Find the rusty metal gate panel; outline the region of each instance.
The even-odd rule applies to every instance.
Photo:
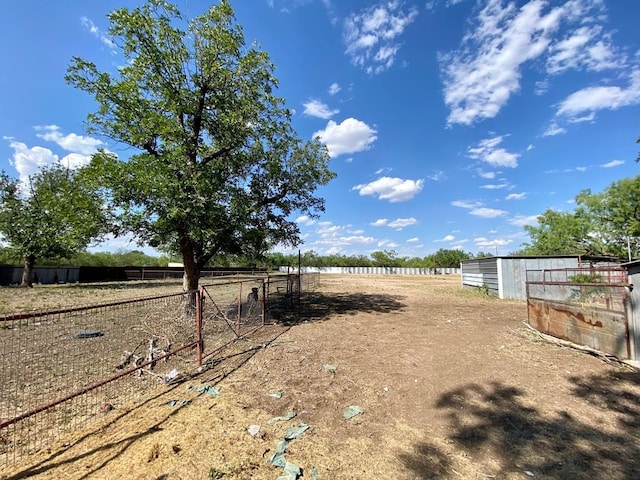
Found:
[[[632,355],[629,339],[629,290],[625,270],[613,268],[599,269],[590,268],[586,269],[527,270],[527,300],[528,322],[538,331],[610,354],[622,359],[630,359]]]

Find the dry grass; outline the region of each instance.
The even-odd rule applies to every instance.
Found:
[[[523,333],[526,308],[522,302],[503,302],[461,289],[458,277],[326,277],[317,292],[307,296],[299,314],[264,328],[249,341],[239,342],[207,370],[182,385],[162,388],[141,405],[114,409],[101,423],[76,432],[1,474],[5,478],[272,479],[282,471],[266,462],[287,428],[305,422],[311,428],[288,444],[286,459],[301,466],[306,479],[316,470],[320,479],[523,479],[628,479],[640,477],[640,379],[637,372],[606,364],[582,353],[548,344]],[[216,385],[221,391],[217,398],[185,388],[196,385]],[[360,405],[366,412],[346,421],[342,414],[349,405]],[[271,418],[294,410],[298,416],[286,422],[268,423]],[[246,432],[249,425],[261,425],[256,438]],[[169,407],[168,401],[192,401],[183,407]],[[336,366],[335,374],[323,367],[326,363]],[[281,399],[267,395],[277,391],[283,392]]]

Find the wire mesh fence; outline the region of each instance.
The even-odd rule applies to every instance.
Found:
[[[179,293],[109,304],[45,312],[33,312],[0,317],[0,451],[7,461],[38,449],[61,431],[76,427],[104,414],[116,406],[143,398],[157,384],[157,380],[174,368],[183,368],[194,356],[185,350],[195,347],[195,312],[187,307],[191,294]]]
[[[241,281],[230,281],[202,286],[202,326],[203,356],[205,360],[215,354],[219,349],[254,330],[259,327],[264,325],[267,299],[265,295],[268,283],[263,279],[252,279]]]
[[[148,397],[157,386],[169,383],[182,374],[191,372],[227,345],[261,327],[274,311],[296,305],[303,287],[310,290],[317,285],[317,279],[285,275],[232,281],[223,279],[205,286],[199,291],[178,293],[92,306],[0,316],[0,467],[40,449],[63,432],[100,418],[114,408],[134,405]]]

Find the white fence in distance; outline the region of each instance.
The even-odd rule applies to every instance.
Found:
[[[462,272],[460,268],[437,268],[433,269],[427,268],[397,267],[301,267],[301,273],[340,274],[378,275],[458,275]],[[298,268],[294,267],[280,266],[279,271],[285,273],[298,273]]]

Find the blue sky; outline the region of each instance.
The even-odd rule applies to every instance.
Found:
[[[248,44],[256,40],[272,57],[280,83],[280,94],[294,112],[293,124],[301,138],[319,137],[327,145],[337,178],[318,192],[326,199],[326,211],[318,221],[297,217],[305,242],[299,248],[323,254],[367,255],[376,250],[394,250],[401,256],[422,257],[444,247],[507,254],[528,240],[522,225],[535,223],[536,216],[548,208],[571,212],[575,195],[586,187],[597,193],[614,181],[640,173],[640,165],[635,162],[640,146],[634,142],[640,135],[640,1],[630,0],[509,1],[505,0],[358,1],[354,0],[237,0],[231,2]],[[4,64],[0,76],[0,168],[22,178],[49,162],[82,165],[99,146],[118,152],[122,147],[86,134],[83,127],[86,114],[96,109],[91,97],[65,84],[63,76],[72,56],[80,56],[114,71],[122,59],[107,34],[107,12],[121,6],[134,7],[141,2],[72,0],[61,2],[26,0],[6,3],[0,22],[0,58]],[[182,13],[192,16],[202,12],[209,2],[175,0]],[[126,239],[111,239],[97,249],[137,248]]]

